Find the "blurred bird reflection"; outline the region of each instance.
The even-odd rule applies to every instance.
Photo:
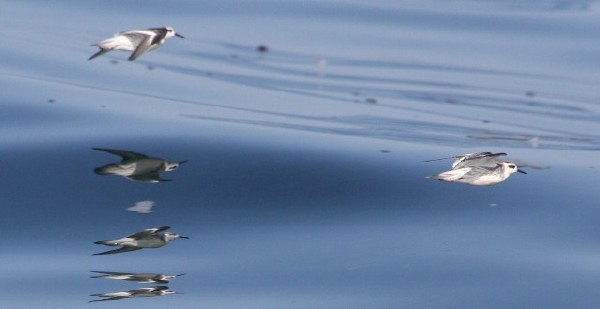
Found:
[[[139,283],[155,283],[166,284],[170,282],[170,280],[175,278],[179,276],[185,275],[185,273],[180,274],[176,275],[160,274],[156,273],[134,273],[122,272],[100,271],[91,271],[100,275],[91,276],[91,278],[101,278],[127,281]]]
[[[143,288],[129,290],[125,291],[121,291],[105,293],[92,294],[89,296],[94,296],[104,298],[100,299],[91,300],[88,302],[95,302],[113,300],[118,300],[128,298],[151,297],[158,296],[162,296],[170,294],[175,294],[176,292],[168,288],[168,286],[157,286],[153,287]]]
[[[119,239],[111,240],[106,240],[96,241],[95,244],[101,244],[109,246],[122,246],[121,248],[100,253],[94,254],[95,255],[102,255],[122,253],[138,250],[145,248],[158,248],[164,246],[169,242],[178,238],[188,239],[188,237],[169,232],[163,233],[162,232],[170,228],[169,226],[164,226],[162,227],[145,229],[145,230],[129,235]]]
[[[162,158],[150,157],[144,154],[131,151],[102,148],[92,148],[95,150],[107,152],[121,157],[122,158],[121,162],[108,164],[94,169],[94,173],[101,175],[118,175],[134,181],[154,183],[158,182],[171,181],[168,179],[164,179],[160,177],[160,173],[172,171],[178,168],[179,166],[188,161],[170,162]]]

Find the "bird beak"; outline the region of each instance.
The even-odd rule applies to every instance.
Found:
[[[516,171],[523,174],[528,174],[524,171],[519,169]]]
[[[183,236],[179,236],[179,238],[188,239],[189,239],[189,237]]]
[[[176,36],[182,38],[183,38],[185,37],[177,33],[175,33]]]
[[[183,164],[188,162],[188,160],[186,160],[178,162],[179,165]]]

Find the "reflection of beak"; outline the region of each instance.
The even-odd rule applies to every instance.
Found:
[[[528,174],[524,171],[519,169],[516,171],[523,174]]]
[[[188,239],[189,239],[189,237],[183,236],[179,236],[179,238]]]
[[[183,38],[185,37],[177,33],[175,33],[175,36],[182,38]]]

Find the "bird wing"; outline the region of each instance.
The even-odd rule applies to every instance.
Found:
[[[452,164],[452,169],[457,169],[465,167],[480,166],[492,167],[496,167],[499,162],[501,162],[497,157],[502,156],[508,155],[504,153],[478,152],[480,153],[467,154],[460,157]]]
[[[108,52],[112,50],[108,49],[106,49],[100,48],[100,50],[88,58],[88,60],[91,60]]]
[[[167,31],[167,29],[165,28],[151,28],[147,30],[149,30],[156,33],[153,37],[151,43],[151,44],[155,44],[159,43],[162,39],[166,37]]]
[[[134,251],[142,249],[143,248],[131,247],[125,247],[125,246],[118,249],[108,251],[100,253],[92,254],[95,255],[105,255],[122,253],[127,252]]]
[[[91,272],[103,274],[110,275],[134,275],[134,273],[120,272],[102,271],[91,271]]]
[[[137,58],[151,49],[152,47],[153,38],[157,37],[157,35],[144,35],[144,37],[139,43],[133,52],[128,59],[130,61],[136,60]]]
[[[91,148],[94,150],[102,151],[110,153],[116,155],[120,156],[122,159],[122,161],[130,160],[133,159],[148,158],[148,156],[143,154],[131,151],[103,148]]]
[[[118,33],[116,36],[123,36],[127,38],[131,43],[133,46],[137,46],[147,38],[151,36],[152,34],[147,31],[143,30],[134,30],[130,31],[126,31]]]
[[[430,178],[451,182],[460,179],[470,171],[471,169],[470,167],[466,167],[464,168],[454,169],[438,174],[439,175],[430,176]]]
[[[478,177],[492,173],[503,166],[497,163],[493,166],[473,166],[469,168],[470,170],[463,176],[472,177]]]

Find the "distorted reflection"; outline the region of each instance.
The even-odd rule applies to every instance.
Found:
[[[91,296],[101,297],[102,299],[91,300],[88,302],[93,302],[113,300],[118,300],[128,298],[151,297],[158,296],[162,296],[170,294],[175,294],[176,292],[168,288],[168,286],[156,286],[154,287],[142,288],[123,291],[104,293],[91,294]]]
[[[162,227],[145,229],[145,230],[129,235],[119,239],[96,241],[95,244],[101,244],[109,246],[122,246],[121,248],[100,253],[94,254],[95,255],[104,255],[121,253],[139,250],[145,248],[158,248],[164,246],[169,242],[178,238],[189,239],[187,237],[168,232],[164,233],[162,232],[170,228],[169,226],[164,226]]]
[[[140,201],[135,203],[135,205],[126,209],[127,211],[136,212],[142,214],[147,214],[152,212],[152,209],[154,205],[154,201],[150,201],[149,200],[145,201]]]
[[[100,271],[91,271],[100,275],[91,276],[91,278],[101,278],[119,280],[141,283],[155,283],[166,284],[176,277],[185,275],[185,273],[174,275],[163,274],[153,273],[136,273],[122,272]]]
[[[147,156],[147,155],[131,151],[102,148],[92,148],[95,150],[107,152],[121,157],[122,161],[118,163],[112,163],[99,167],[94,170],[95,173],[101,175],[118,175],[134,181],[155,183],[158,182],[171,181],[168,179],[164,179],[159,176],[161,172],[168,172],[177,169],[179,166],[188,161],[173,162],[169,162],[165,159]]]

